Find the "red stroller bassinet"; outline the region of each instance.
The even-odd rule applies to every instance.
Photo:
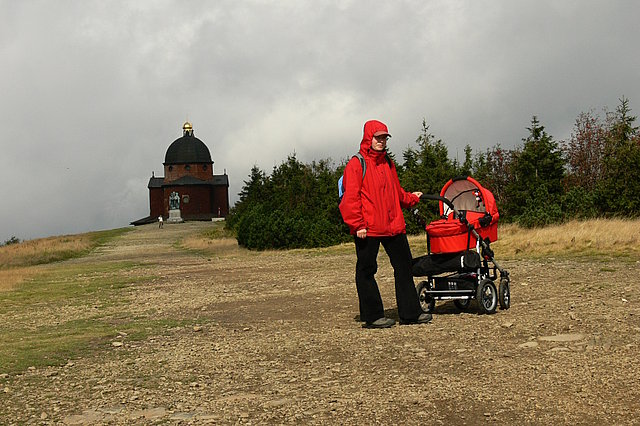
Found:
[[[476,239],[472,236],[470,224],[485,241],[487,237],[491,243],[497,240],[497,227],[499,215],[493,194],[488,189],[484,188],[473,178],[464,176],[452,179],[445,184],[441,191],[440,196],[450,200],[458,211],[465,216],[468,225],[459,220],[451,207],[441,201],[438,203],[442,219],[432,222],[426,226],[429,253],[457,253],[476,247]]]
[[[478,183],[474,178],[464,176],[452,179],[445,184],[439,195],[422,194],[421,200],[439,201],[439,208],[442,219],[432,222],[426,226],[428,253],[423,256],[413,259],[412,270],[413,277],[426,277],[416,288],[422,309],[426,312],[434,311],[436,300],[452,300],[459,309],[464,310],[469,307],[471,300],[476,300],[482,313],[494,313],[499,303],[501,308],[508,309],[510,305],[509,273],[498,264],[490,247],[490,243],[497,240],[497,224],[499,215],[493,194]],[[498,288],[496,286],[499,270],[500,276]]]

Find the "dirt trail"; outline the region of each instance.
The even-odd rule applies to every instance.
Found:
[[[179,225],[139,227],[90,256],[71,262],[102,263],[129,261],[139,265],[125,273],[143,277],[128,292],[131,314],[152,312],[158,317],[182,321],[164,332],[135,342],[120,334],[94,356],[73,360],[65,366],[33,370],[1,380],[0,401],[6,408],[2,424],[482,424],[637,424],[640,404],[640,328],[639,263],[613,260],[603,263],[559,259],[502,261],[512,276],[512,308],[492,315],[477,315],[475,308],[461,314],[452,303],[438,303],[432,324],[393,327],[385,330],[366,330],[357,320],[357,299],[353,282],[355,256],[351,246],[321,250],[253,253],[238,249],[233,241],[214,242],[207,256],[175,248],[176,241],[209,225],[198,222]],[[392,269],[381,252],[378,278],[388,315],[396,317]],[[422,254],[422,240],[412,240],[414,255]],[[73,309],[68,316],[55,321],[72,320]]]

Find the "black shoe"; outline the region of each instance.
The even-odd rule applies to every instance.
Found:
[[[395,324],[395,320],[390,318],[383,317],[371,322],[367,322],[362,326],[365,328],[387,328],[391,327]]]
[[[428,313],[424,313],[420,315],[415,319],[411,320],[402,320],[401,323],[404,324],[420,324],[429,323],[432,319],[432,315]]]

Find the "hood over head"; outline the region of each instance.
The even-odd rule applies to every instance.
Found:
[[[363,131],[363,138],[360,145],[361,149],[361,153],[368,153],[371,147],[372,140],[374,135],[376,136],[385,135],[391,136],[386,125],[378,120],[370,120],[365,123]]]

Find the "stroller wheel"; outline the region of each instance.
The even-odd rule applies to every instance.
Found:
[[[501,279],[499,286],[499,302],[501,309],[509,309],[510,305],[510,288],[508,279]]]
[[[431,285],[430,281],[423,281],[418,284],[417,289],[418,296],[421,309],[426,313],[432,313],[435,307],[435,299],[431,295],[427,293],[431,289]]]
[[[471,299],[457,299],[453,301],[455,302],[454,303],[457,308],[462,311],[466,311],[469,307],[471,303]]]
[[[494,283],[489,279],[485,279],[481,281],[476,290],[476,298],[481,312],[487,314],[491,314],[495,313],[498,303],[498,297],[496,288]]]

